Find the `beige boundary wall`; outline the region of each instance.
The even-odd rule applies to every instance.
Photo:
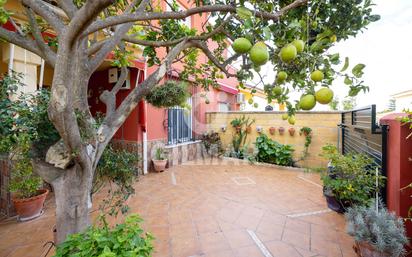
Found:
[[[281,116],[285,112],[209,112],[206,114],[209,131],[216,131],[220,134],[224,148],[230,148],[232,137],[236,130],[229,124],[233,119],[241,117],[243,115],[251,119],[255,119],[255,123],[252,126],[252,132],[249,134],[246,142],[249,147],[249,151],[253,152],[254,143],[258,135],[257,130],[258,126],[262,127],[262,131],[272,139],[283,144],[291,144],[295,150],[294,155],[295,160],[301,159],[305,141],[305,136],[299,134],[300,129],[305,126],[312,128],[312,142],[309,148],[309,155],[302,161],[297,162],[296,165],[300,167],[315,168],[326,167],[327,161],[323,158],[319,156],[322,146],[328,143],[338,144],[338,125],[341,119],[341,112],[298,112],[296,115],[296,125],[291,125],[286,121],[282,120]],[[292,127],[296,130],[295,134],[292,137],[287,130]],[[270,135],[269,130],[270,127],[276,127],[275,135]],[[283,135],[279,135],[278,128],[283,127],[286,129]],[[226,133],[221,130],[221,126],[226,126]]]

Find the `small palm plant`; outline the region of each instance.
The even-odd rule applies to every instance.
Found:
[[[375,200],[374,202],[367,206],[358,206],[349,208],[346,214],[345,214],[347,222],[347,232],[356,240],[356,249],[359,256],[371,256],[394,257],[402,256],[406,253],[404,247],[408,242],[405,232],[403,220],[387,210],[383,205],[379,199],[377,204]]]
[[[156,148],[156,149],[154,158],[152,160],[154,165],[154,169],[158,172],[161,172],[165,170],[166,168],[167,162],[167,158],[165,157],[165,153],[164,148],[160,147]]]

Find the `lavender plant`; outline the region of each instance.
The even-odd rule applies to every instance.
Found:
[[[393,257],[404,256],[405,252],[404,245],[408,243],[408,239],[407,239],[403,220],[387,210],[379,199],[377,205],[375,200],[369,206],[356,206],[348,209],[345,215],[347,222],[347,230],[348,234],[354,237],[356,242],[367,242],[379,252],[388,254]]]

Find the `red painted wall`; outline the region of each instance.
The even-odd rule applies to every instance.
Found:
[[[104,114],[106,111],[106,107],[104,103],[100,101],[99,97],[101,93],[105,90],[109,90],[115,85],[108,82],[108,70],[104,70],[102,71],[98,71],[94,73],[89,81],[88,98],[90,109],[93,115],[95,115],[99,112]],[[141,128],[139,122],[139,114],[137,108],[132,111],[130,115],[116,133],[114,137],[116,139],[120,139],[130,141],[134,141],[141,140]],[[130,81],[131,89],[127,90],[120,90],[117,95],[116,100],[117,106],[121,105],[120,104],[135,86],[138,69],[134,68],[129,68],[130,76]],[[143,71],[141,71],[139,80],[142,81],[143,79]]]
[[[396,119],[406,114],[391,114],[384,117],[380,121],[381,123],[389,126],[387,141],[387,206],[389,210],[393,211],[398,215],[405,218],[408,217],[408,211],[412,204],[412,189],[410,188],[400,190],[412,183],[412,161],[409,161],[409,158],[412,158],[412,138],[406,140],[406,138],[411,131],[408,125],[403,125]],[[412,237],[412,222],[407,220],[406,226],[409,237]]]

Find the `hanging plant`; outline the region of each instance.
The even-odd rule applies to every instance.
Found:
[[[159,85],[152,89],[151,92],[146,95],[145,99],[151,104],[156,107],[161,108],[169,108],[177,106],[183,107],[187,107],[186,100],[190,96],[187,89],[187,85],[185,83],[171,80],[167,80],[163,85]]]

